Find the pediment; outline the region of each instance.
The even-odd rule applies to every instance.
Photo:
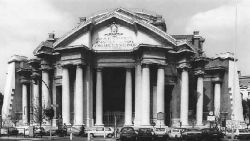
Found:
[[[44,54],[52,55],[54,51],[53,47],[53,43],[48,41],[44,41],[42,42],[41,42],[37,48],[33,51],[33,54],[37,56],[37,55]]]
[[[124,48],[130,50],[141,44],[150,44],[158,46],[170,46],[174,47],[180,45],[177,40],[167,33],[158,28],[150,23],[150,19],[148,19],[130,11],[120,8],[119,8],[109,12],[91,17],[84,22],[81,23],[76,27],[63,36],[54,43],[54,49],[65,47],[63,46],[76,46],[83,45],[89,47],[90,50],[103,50],[99,48],[101,47],[105,50],[112,50],[115,48],[123,50]],[[117,25],[118,30],[117,34],[112,34],[111,25]],[[183,41],[181,45],[185,44],[189,47],[191,45]]]

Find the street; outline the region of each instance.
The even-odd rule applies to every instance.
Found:
[[[50,140],[50,137],[49,136],[45,136],[42,138],[28,138],[18,137],[12,136],[14,137],[0,137],[0,140],[3,141],[32,141],[34,140],[39,141]],[[109,138],[94,138],[90,139],[90,141],[120,141],[119,139]],[[65,137],[58,137],[52,136],[51,140],[66,141],[70,141],[70,140],[69,136]],[[72,140],[77,141],[87,141],[89,140],[85,137],[73,137]],[[186,141],[184,140],[167,140],[170,141]],[[242,141],[250,141],[248,140],[239,140]],[[161,140],[153,140],[156,141],[163,141]],[[228,141],[226,140],[221,140],[224,141]]]

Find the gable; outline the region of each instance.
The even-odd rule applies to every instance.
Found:
[[[172,46],[172,47],[186,44],[187,46],[191,46],[191,50],[193,46],[185,42],[178,43],[177,40],[165,32],[151,24],[148,20],[135,13],[127,11],[122,9],[118,9],[101,15],[102,16],[95,16],[86,20],[86,21],[80,24],[65,35],[54,43],[55,49],[59,47],[60,48],[64,46],[77,46],[82,45],[87,47],[91,50],[97,51],[120,50],[131,50],[141,44],[146,44],[160,46]],[[113,22],[117,26],[118,30],[117,34],[112,34],[111,27]]]

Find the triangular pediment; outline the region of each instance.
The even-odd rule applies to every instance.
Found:
[[[122,33],[116,35],[122,38],[129,37],[126,39],[133,38],[134,47],[139,44],[151,44],[161,46],[170,46],[174,47],[180,45],[175,38],[150,23],[150,19],[148,19],[135,13],[122,8],[119,8],[112,11],[97,15],[89,18],[84,22],[81,23],[76,27],[59,39],[54,43],[54,49],[60,48],[64,46],[72,46],[81,44],[90,48],[91,49],[95,49],[96,37],[97,32],[100,32],[101,34],[97,36],[103,35],[107,36],[105,38],[102,36],[103,40],[104,39],[110,40],[107,37],[110,31],[108,30],[114,21],[118,21],[117,25],[123,25],[118,27],[128,34],[126,35]],[[186,42],[182,42],[181,45],[185,44],[189,47],[191,45]],[[91,29],[92,39],[90,38],[88,33]],[[126,42],[132,42],[132,40],[126,40]],[[106,29],[106,33],[102,33],[105,31]],[[92,40],[88,42],[87,40]]]

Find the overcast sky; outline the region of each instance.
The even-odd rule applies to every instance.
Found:
[[[75,27],[79,21],[79,17],[87,17],[95,13],[108,9],[122,7],[128,9],[138,8],[158,14],[162,15],[165,19],[167,28],[169,34],[192,34],[196,30],[200,31],[200,35],[206,39],[204,46],[204,49],[208,57],[212,57],[219,53],[228,52],[233,52],[236,44],[236,56],[239,60],[238,65],[243,75],[250,75],[250,50],[248,40],[250,37],[250,0],[238,0],[237,5],[237,19],[236,16],[236,0],[0,0],[0,47],[1,51],[0,60],[0,92],[4,92],[5,81],[7,68],[7,62],[10,57],[15,54],[23,55],[30,58],[33,57],[33,50],[38,46],[40,42],[44,40],[48,37],[48,33],[54,32],[56,37],[60,37],[68,31]]]

